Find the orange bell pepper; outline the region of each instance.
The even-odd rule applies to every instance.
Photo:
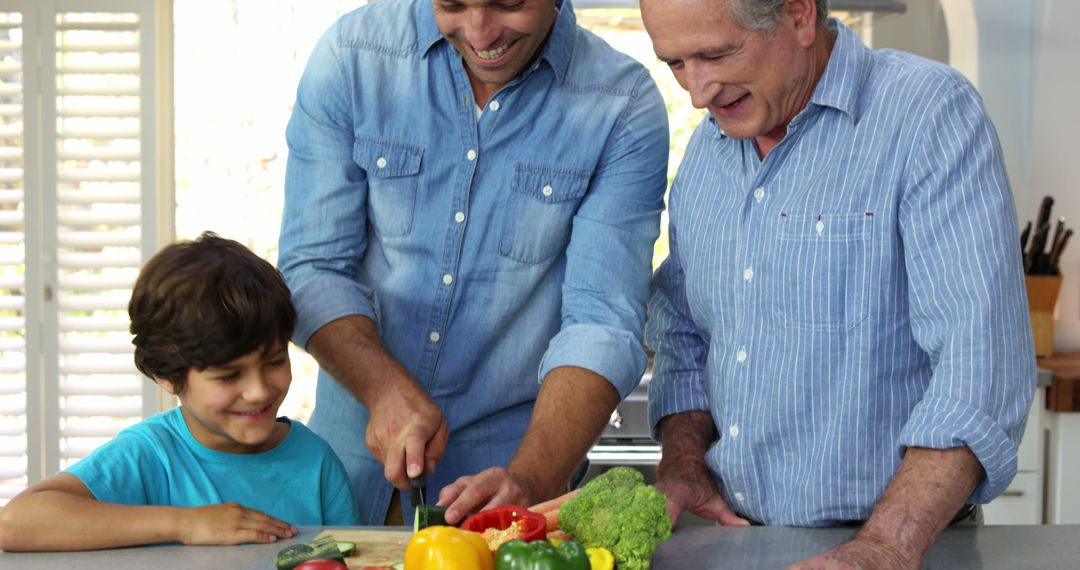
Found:
[[[405,556],[405,570],[494,570],[494,560],[487,544],[479,533],[468,531],[453,527],[441,526],[432,526],[420,530],[414,534],[407,546]]]

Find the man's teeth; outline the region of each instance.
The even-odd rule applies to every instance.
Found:
[[[492,50],[476,50],[476,52],[481,58],[486,59],[495,59],[499,57],[505,53],[509,49],[509,44],[507,44]]]

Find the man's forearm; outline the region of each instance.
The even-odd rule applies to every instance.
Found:
[[[412,378],[407,370],[391,356],[382,343],[374,322],[363,316],[349,316],[332,321],[318,330],[310,339],[307,348],[322,368],[332,376],[360,402],[369,407],[382,390],[368,379]]]
[[[899,469],[867,522],[856,536],[857,540],[872,541],[888,548],[895,548],[897,554],[914,566],[918,565],[943,530],[965,503],[983,476],[982,467],[975,455],[966,447],[942,450],[919,448],[908,448]]]
[[[662,449],[662,457],[657,470],[658,479],[693,481],[709,474],[705,458],[707,451],[718,436],[711,416],[708,412],[693,411],[676,414],[663,418],[658,425]]]
[[[529,498],[535,502],[553,497],[560,492],[577,466],[599,436],[619,401],[618,393],[604,377],[585,369],[574,367],[560,367],[551,371],[541,387],[526,435],[509,466],[510,471],[527,482]]]

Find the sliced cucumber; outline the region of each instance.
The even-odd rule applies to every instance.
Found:
[[[349,557],[353,555],[356,550],[356,546],[354,543],[342,541],[337,541],[336,544],[340,552],[343,557]]]
[[[414,517],[414,532],[430,526],[443,526],[447,524],[445,518],[447,507],[432,505],[427,505],[423,506],[417,506]]]
[[[344,564],[344,558],[339,549],[336,542],[333,538],[327,537],[317,540],[293,545],[285,548],[278,552],[275,563],[276,570],[291,570],[300,563],[310,560],[335,560]]]

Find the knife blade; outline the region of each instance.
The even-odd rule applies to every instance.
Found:
[[[1032,238],[1031,247],[1025,259],[1024,269],[1026,274],[1034,275],[1038,272],[1042,262],[1042,258],[1045,252],[1045,247],[1049,232],[1049,223],[1044,223],[1038,226]]]
[[[1060,275],[1059,262],[1066,245],[1073,234],[1073,230],[1068,228],[1064,233],[1052,252],[1051,255],[1050,263],[1052,275]]]
[[[426,506],[425,494],[426,494],[426,474],[422,474],[416,478],[411,477],[409,478],[410,490],[410,503],[413,508]]]
[[[1021,249],[1022,255],[1026,248],[1032,229],[1032,222],[1029,220],[1026,225],[1020,236],[1021,245]]]

